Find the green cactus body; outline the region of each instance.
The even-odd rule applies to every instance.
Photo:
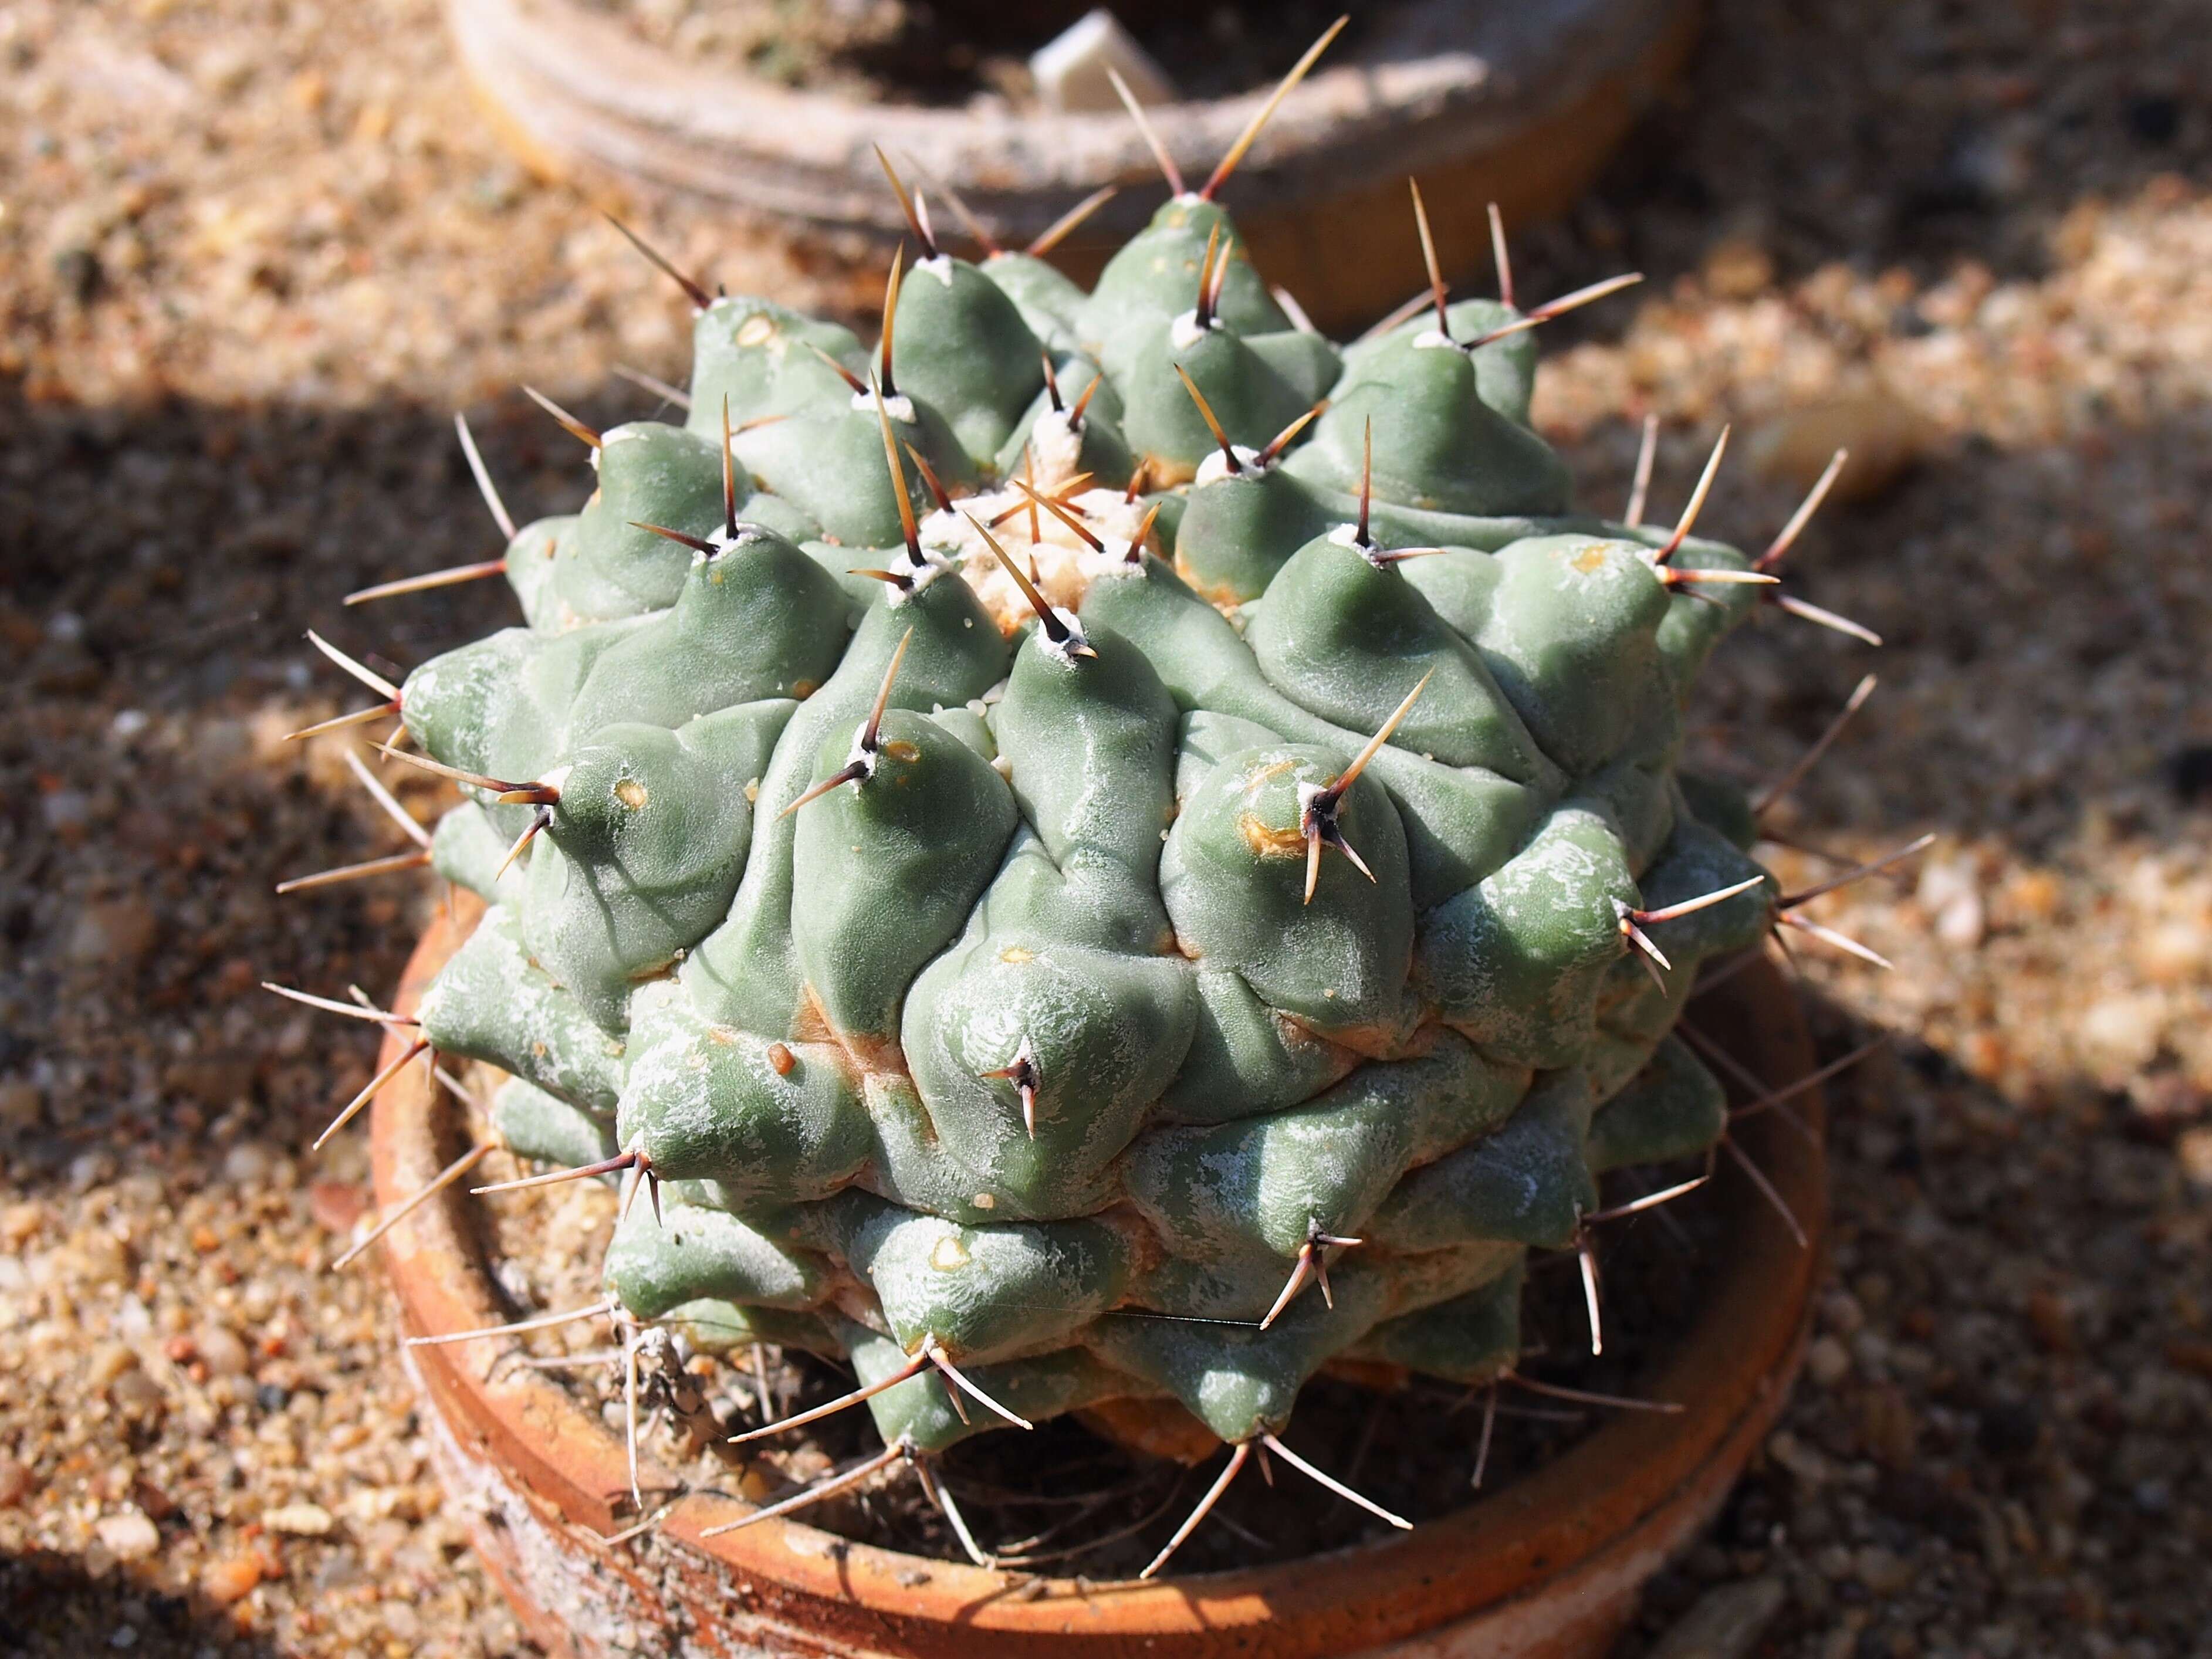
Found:
[[[526,622],[432,661],[402,688],[407,727],[424,753],[483,780],[437,830],[433,862],[491,907],[423,1001],[428,1040],[507,1068],[495,1122],[516,1152],[575,1164],[635,1154],[665,1187],[665,1206],[631,1206],[605,1264],[611,1294],[711,1349],[781,1341],[849,1358],[887,1438],[937,1448],[1004,1420],[956,1404],[931,1352],[1028,1419],[1118,1398],[1171,1401],[1231,1441],[1283,1426],[1307,1377],[1334,1360],[1376,1362],[1477,1382],[1513,1364],[1526,1254],[1573,1246],[1604,1170],[1705,1152],[1725,1128],[1719,1086],[1671,1033],[1700,963],[1755,941],[1775,918],[1772,884],[1650,924],[1667,967],[1632,955],[1627,919],[1758,876],[1741,799],[1674,769],[1693,679],[1753,594],[1717,583],[1693,599],[1653,560],[1662,537],[1571,513],[1565,467],[1528,423],[1532,336],[1459,346],[1519,313],[1474,301],[1344,349],[1291,325],[1218,206],[1183,195],[1115,257],[1089,295],[1029,255],[923,258],[903,276],[889,364],[847,331],[757,300],[719,299],[699,313],[689,425],[630,424],[604,434],[591,502],[515,536],[506,564]],[[1331,1251],[1329,1288],[1267,1313],[1314,1250]],[[1733,549],[1692,538],[1668,556],[1681,568],[1746,568]],[[733,425],[738,524],[726,523],[720,432]],[[909,444],[956,500],[945,510],[904,454]],[[1280,448],[1260,453],[1323,398],[1328,408]],[[1219,279],[1200,306],[1210,240]],[[1139,459],[1152,494],[1123,494]]]

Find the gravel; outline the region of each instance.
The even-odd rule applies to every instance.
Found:
[[[1673,513],[1724,419],[1738,435],[1705,522],[1747,541],[1768,532],[1838,441],[1862,460],[1787,563],[1807,596],[1883,634],[1881,653],[1773,613],[1726,652],[1700,714],[1699,760],[1751,778],[1778,774],[1869,668],[1882,683],[1859,720],[1771,821],[1778,835],[1852,860],[1938,832],[1918,867],[1819,901],[1811,914],[1896,959],[1888,975],[1798,940],[1824,1049],[1895,1036],[1836,1096],[1838,1234],[1806,1382],[1710,1538],[1653,1586],[1622,1659],[1659,1650],[1685,1615],[1735,1632],[1784,1592],[1745,1650],[1788,1657],[2202,1654],[2212,1619],[2212,719],[2202,663],[2212,611],[2200,515],[2212,482],[2212,150],[2205,9],[2192,0],[1778,8],[1721,0],[1692,82],[1566,222],[1516,240],[1522,291],[1548,294],[1627,265],[1655,273],[1641,297],[1561,328],[1538,411],[1599,501],[1624,495],[1641,416],[1662,417],[1656,514]],[[340,612],[348,588],[493,551],[447,422],[467,406],[519,513],[566,504],[580,488],[574,450],[511,390],[526,378],[594,419],[647,408],[611,368],[681,369],[682,303],[569,189],[536,183],[498,148],[447,61],[431,0],[362,8],[245,0],[98,8],[23,0],[1,12],[0,635],[12,658],[0,738],[0,1644],[35,1652],[509,1654],[520,1638],[434,1486],[375,1272],[326,1273],[366,1204],[357,1135],[308,1160],[304,1144],[371,1067],[371,1037],[295,1017],[253,982],[390,986],[428,900],[405,881],[278,905],[274,878],[393,850],[398,836],[348,782],[337,745],[284,746],[281,733],[348,703],[301,630],[405,665],[501,618],[487,592]],[[699,213],[629,210],[684,264],[804,305],[859,308],[880,283]],[[1834,866],[1778,848],[1794,885]]]

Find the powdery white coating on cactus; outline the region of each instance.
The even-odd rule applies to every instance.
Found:
[[[897,290],[895,353],[763,300],[719,299],[700,313],[688,427],[635,422],[606,434],[601,490],[578,517],[526,529],[507,571],[532,621],[420,667],[402,690],[410,732],[436,760],[498,779],[568,781],[562,800],[467,805],[439,831],[434,860],[494,906],[423,1004],[431,1040],[514,1071],[524,1148],[635,1152],[665,1188],[663,1212],[634,1205],[606,1264],[611,1289],[637,1315],[788,1339],[849,1357],[864,1379],[890,1376],[931,1346],[1032,1418],[1106,1398],[1170,1399],[1232,1440],[1283,1426],[1304,1382],[1332,1357],[1358,1354],[1477,1382],[1510,1361],[1524,1253],[1571,1243],[1601,1167],[1700,1151],[1718,1133],[1713,1082],[1668,1034],[1700,961],[1754,939],[1773,915],[1768,888],[1660,926],[1671,965],[1655,984],[1629,951],[1623,908],[1677,902],[1757,872],[1689,810],[1671,770],[1695,670],[1753,601],[1747,587],[1668,588],[1644,532],[1563,515],[1565,470],[1525,422],[1534,347],[1524,332],[1468,354],[1418,319],[1345,351],[1292,323],[1210,200],[1171,201],[1085,294],[1033,258],[922,258]],[[930,1447],[1003,1424],[922,1377],[871,1401],[884,1431]],[[1451,326],[1469,339],[1518,314],[1463,301]],[[1741,570],[1741,554],[1700,541],[1674,562]],[[1322,1253],[1333,1298],[1283,1291]],[[518,876],[491,871],[542,813]]]
[[[554,1094],[602,1115],[614,1111],[629,1052],[625,1040],[595,1026],[573,996],[532,963],[520,939],[520,916],[515,904],[495,904],[453,961],[426,993],[418,1013],[425,1033],[441,1053],[490,1060]]]
[[[1194,487],[1214,483],[1233,476],[1243,476],[1263,471],[1259,451],[1240,445],[1231,444],[1237,467],[1232,472],[1229,455],[1218,449],[1207,453],[1199,464],[1193,481]],[[1355,527],[1347,524],[1344,528],[1348,536]]]

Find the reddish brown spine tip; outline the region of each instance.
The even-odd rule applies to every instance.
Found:
[[[533,387],[525,385],[521,390],[568,432],[596,452],[603,447],[602,434],[588,426]]]
[[[1140,564],[1148,541],[1163,504],[1156,501],[1148,510],[1130,542],[1125,562],[1133,565]]]
[[[1078,536],[1080,540],[1094,552],[1104,552],[1104,543],[1060,502],[1037,491],[1024,479],[1016,478],[1011,482],[1030,501],[1045,509]]]
[[[1072,431],[1080,432],[1091,403],[1103,382],[1103,374],[1095,374],[1078,398],[1068,417],[1068,424]]]
[[[1117,94],[1138,127],[1170,189],[1171,193],[1178,198],[1187,193],[1184,180],[1176,164],[1152,126],[1142,106],[1117,70],[1109,65],[1106,73]]]
[[[1279,82],[1267,101],[1247,125],[1212,172],[1200,193],[1201,199],[1210,201],[1236,170],[1278,108],[1350,21],[1348,14],[1340,16],[1315,41]],[[1176,193],[1181,194],[1180,181],[1176,182]]]
[[[1224,457],[1228,471],[1232,474],[1241,475],[1245,469],[1211,406],[1189,374],[1179,362],[1171,366],[1185,386],[1200,414]]]
[[[1358,511],[1355,537],[1356,544],[1363,550],[1373,547],[1370,532],[1372,464],[1372,416],[1364,422],[1363,433],[1363,463],[1358,499]]]
[[[860,376],[825,350],[811,342],[805,342],[805,347],[841,378],[855,395],[866,394],[869,390],[868,385]]]
[[[898,200],[903,216],[927,258],[936,258],[939,250],[925,211],[919,205],[918,198],[909,193],[880,144],[871,146]]]
[[[629,525],[702,554],[711,555],[714,552],[714,544],[708,539],[647,521],[628,520]]]
[[[880,365],[878,403],[898,395],[894,374],[894,330],[903,271],[903,246],[896,250],[887,281],[884,306],[879,355]]]
[[[951,511],[952,503],[951,497],[928,460],[912,442],[902,441],[902,447],[917,468],[938,510]]]
[[[1030,257],[1042,258],[1118,192],[1118,187],[1109,185],[1095,191],[1078,204],[1031,241],[1024,251]],[[993,243],[991,252],[995,254],[1002,251]]]
[[[696,310],[704,311],[712,304],[713,299],[702,284],[682,271],[614,215],[603,211],[603,216],[648,261],[678,284]]]
[[[1418,181],[1409,176],[1407,180],[1416,217],[1417,228],[1436,317],[1436,325],[1438,332],[1449,340],[1449,290],[1443,276]]]

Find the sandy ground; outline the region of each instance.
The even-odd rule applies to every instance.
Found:
[[[2212,826],[2212,568],[2202,524],[2212,489],[2212,19],[2189,0],[1786,7],[1723,0],[1694,79],[1571,221],[1521,239],[1522,290],[1541,295],[1632,264],[1657,280],[1557,340],[1538,409],[1598,502],[1619,498],[1644,412],[1664,422],[1655,513],[1672,514],[1723,420],[1737,436],[1705,523],[1747,543],[1767,536],[1836,441],[1860,452],[1846,487],[1790,560],[1801,592],[1881,633],[1881,653],[1772,612],[1723,656],[1699,752],[1748,778],[1775,776],[1870,670],[1881,683],[1862,718],[1771,822],[1779,836],[1853,859],[1938,831],[1917,871],[1822,900],[1814,914],[1897,960],[1884,975],[1808,943],[1799,952],[1826,1048],[1895,1036],[1837,1097],[1838,1237],[1806,1383],[1710,1540],[1653,1587],[1632,1650],[1850,1658],[2212,1652],[2212,874],[2203,856]],[[564,506],[582,489],[572,446],[513,391],[526,379],[599,418],[645,408],[610,368],[682,369],[682,304],[571,191],[534,183],[499,150],[446,61],[432,4],[15,3],[0,14],[0,629],[9,653],[0,769],[0,1651],[501,1655],[520,1638],[432,1484],[374,1273],[325,1272],[364,1208],[362,1144],[301,1155],[330,1108],[368,1075],[371,1042],[272,1006],[254,981],[391,984],[425,903],[408,882],[279,903],[273,878],[393,849],[398,836],[347,783],[337,747],[285,748],[277,735],[345,702],[300,638],[307,624],[404,665],[501,619],[487,592],[341,613],[349,587],[495,552],[447,424],[465,405],[519,513]],[[664,245],[736,288],[834,307],[872,287],[702,215],[642,214]],[[1832,866],[1778,850],[1793,883]]]

